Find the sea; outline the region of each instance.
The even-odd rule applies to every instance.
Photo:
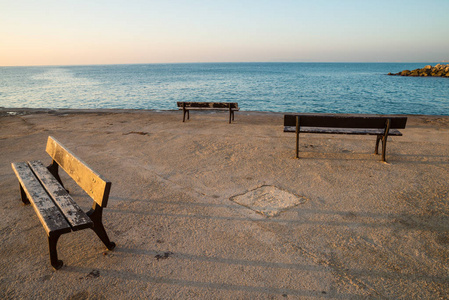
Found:
[[[200,63],[58,66],[14,67],[0,67],[0,107],[6,108],[135,109],[166,110],[176,110],[176,101],[237,102],[242,111],[324,113],[410,114],[439,115],[449,115],[449,78],[387,76],[389,72],[396,73],[406,69],[413,70],[432,63],[426,63]]]

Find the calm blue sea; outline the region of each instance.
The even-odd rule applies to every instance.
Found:
[[[238,102],[242,110],[251,111],[337,113],[416,114],[441,115],[449,115],[449,78],[422,78],[387,76],[387,72],[398,72],[403,70],[421,68],[430,63],[230,63],[195,63],[189,64],[105,65],[83,66],[13,67],[0,67],[0,107],[13,108],[78,108],[82,109],[109,108],[169,110],[176,109],[176,101],[199,101]]]

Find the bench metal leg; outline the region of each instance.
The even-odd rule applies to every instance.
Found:
[[[373,152],[377,155],[379,154],[378,149],[380,141],[382,141],[382,151],[381,160],[384,162],[386,162],[386,145],[388,136],[377,136],[375,150],[375,152]]]
[[[299,159],[299,141],[300,125],[300,121],[299,116],[296,116],[296,132],[295,130],[296,136],[296,158]]]
[[[383,137],[382,140],[382,156],[381,160],[384,162],[386,162],[386,151],[387,137]]]
[[[93,229],[94,231],[108,249],[109,250],[113,250],[116,246],[117,245],[113,242],[111,242],[104,228],[103,224],[99,223],[95,223]]]
[[[30,203],[30,202],[21,184],[19,183],[21,197],[21,201],[26,205],[29,205]]]
[[[377,154],[375,155],[379,154],[378,151],[379,143],[382,138],[382,137],[381,135],[377,135],[376,144],[374,154]]]
[[[390,128],[391,124],[391,120],[389,119],[386,120],[384,135],[382,137],[382,159],[381,157],[382,162],[386,162],[386,147],[388,136],[388,135]]]
[[[297,133],[296,136],[296,154],[295,158],[298,159],[299,159],[299,133]]]
[[[186,115],[187,115],[187,119],[188,121],[190,117],[189,114],[189,110],[187,110],[183,109],[183,121],[184,123],[186,119]]]
[[[97,207],[94,209],[92,209],[86,214],[90,217],[94,224],[94,226],[92,229],[97,235],[108,249],[108,250],[112,250],[115,248],[116,244],[113,242],[111,242],[108,236],[102,223],[102,208],[97,205],[99,204],[95,204],[93,205]]]
[[[60,234],[54,234],[49,236],[48,237],[49,248],[50,260],[51,264],[56,270],[60,269],[63,265],[63,261],[62,260],[58,260],[57,249],[57,243],[60,236]]]
[[[186,105],[187,104],[183,103],[183,122],[185,122],[185,118],[187,113],[187,118],[189,121],[189,111],[190,110],[186,109]]]

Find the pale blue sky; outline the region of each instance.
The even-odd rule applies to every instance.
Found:
[[[317,62],[437,62],[449,59],[449,0],[391,0],[363,1],[347,0],[331,1],[319,0],[307,1],[299,0],[255,1],[251,0],[203,1],[182,1],[178,0],[152,1],[135,0],[119,1],[110,0],[104,1],[87,0],[67,1],[0,0],[0,66],[15,65],[50,65],[196,62],[264,62],[268,61]]]

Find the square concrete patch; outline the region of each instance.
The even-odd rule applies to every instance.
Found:
[[[273,186],[262,186],[244,194],[231,197],[230,200],[249,208],[262,215],[269,217],[277,216],[281,212],[305,202],[307,200],[305,197],[299,196]]]

